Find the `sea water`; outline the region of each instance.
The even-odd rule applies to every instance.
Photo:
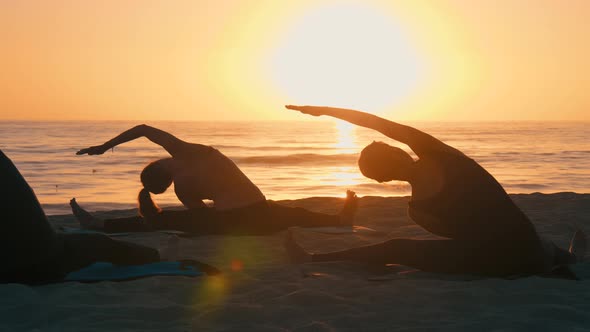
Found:
[[[167,131],[186,141],[213,146],[232,159],[262,191],[268,199],[296,199],[314,196],[344,196],[346,189],[357,191],[357,195],[402,196],[411,194],[410,186],[403,182],[378,183],[362,176],[357,167],[358,154],[362,148],[374,140],[387,142],[410,151],[406,146],[393,141],[379,133],[336,120],[320,118],[316,121],[238,122],[145,122]],[[140,170],[150,161],[169,156],[165,150],[144,138],[125,143],[102,155],[92,156],[75,154],[79,149],[101,144],[139,122],[40,122],[0,121],[0,147],[13,161],[34,190],[48,214],[70,214],[68,202],[74,196],[83,207],[92,211],[136,207],[136,195],[141,188],[139,177]],[[509,193],[590,192],[590,123],[564,122],[420,122],[406,123],[428,133],[472,157],[493,174]],[[171,187],[166,193],[154,197],[155,202],[163,206],[179,204]]]

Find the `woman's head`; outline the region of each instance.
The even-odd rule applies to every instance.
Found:
[[[382,142],[374,142],[362,149],[358,162],[359,168],[362,174],[367,177],[375,180],[379,182],[385,182],[393,180],[408,180],[412,165],[414,161],[412,157],[402,149],[388,145]]]
[[[168,187],[172,184],[173,180],[172,174],[169,169],[161,160],[157,160],[148,164],[142,171],[140,177],[142,183],[144,188],[150,192],[155,194],[159,194],[165,192]]]

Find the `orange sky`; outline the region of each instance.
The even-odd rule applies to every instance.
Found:
[[[283,104],[321,104],[362,109],[399,120],[590,120],[590,19],[590,1],[519,0],[475,1],[466,0],[393,2],[384,0],[324,1],[221,0],[217,1],[139,1],[116,0],[94,1],[0,1],[0,119],[181,120],[249,120],[306,119],[282,109]]]

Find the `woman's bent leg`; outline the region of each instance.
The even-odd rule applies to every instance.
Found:
[[[216,211],[213,209],[204,207],[182,210],[163,210],[156,216],[146,222],[149,226],[151,228],[155,230],[175,230],[198,235],[225,233],[224,228],[228,226],[224,224],[215,224],[215,217]]]
[[[151,226],[157,229],[173,229],[197,235],[208,235],[231,234],[237,235],[250,234],[264,234],[272,232],[265,227],[269,219],[269,209],[265,202],[263,202],[244,207],[226,210],[217,210],[214,208],[197,208],[185,210],[165,210],[161,212]]]
[[[104,219],[97,218],[80,206],[74,197],[70,201],[72,212],[80,224],[81,228],[96,230],[100,230],[109,233],[134,232],[144,232],[150,230],[149,226],[145,223],[145,219],[138,215],[130,217],[114,218]]]
[[[105,219],[103,222],[103,228],[104,232],[109,233],[135,232],[145,232],[153,230],[146,222],[141,216],[134,216],[132,217],[125,217],[121,218]]]
[[[318,227],[341,226],[343,225],[340,215],[334,215],[321,213],[310,211],[300,207],[289,207],[270,201],[268,203],[271,214],[270,220],[268,220],[268,227],[278,230],[285,229],[296,226],[303,227]]]
[[[447,272],[460,269],[460,265],[465,265],[458,261],[465,259],[463,247],[453,240],[424,240],[402,239],[393,239],[381,243],[354,248],[335,252],[320,254],[312,254],[312,261],[316,262],[329,261],[348,260],[368,263],[371,264],[385,264],[389,263],[407,265],[424,271],[441,272]]]
[[[118,265],[138,265],[160,261],[159,253],[156,249],[128,242],[115,240],[103,234],[67,234],[63,235],[65,252],[61,263],[64,274],[83,268],[96,262],[109,262]]]
[[[382,243],[329,253],[311,255],[311,261],[315,262],[345,260],[349,260],[374,264],[385,264],[389,263],[405,265],[427,272],[472,274],[492,276],[507,276],[522,273],[538,273],[540,267],[518,253],[509,248],[492,247],[482,243],[451,240],[426,240],[404,239],[393,239]]]
[[[129,231],[140,230],[146,228],[156,230],[168,229],[181,231],[197,235],[218,234],[253,235],[274,233],[288,228],[292,226],[313,227],[342,225],[340,216],[313,212],[300,208],[293,208],[280,205],[270,201],[265,201],[248,206],[226,210],[220,210],[205,207],[182,210],[163,210],[150,221],[141,222],[135,218],[130,218],[105,221],[105,231]]]

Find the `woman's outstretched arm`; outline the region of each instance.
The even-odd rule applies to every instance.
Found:
[[[427,150],[443,149],[449,149],[447,145],[430,135],[412,127],[400,124],[377,116],[369,113],[348,109],[320,106],[308,106],[286,105],[286,109],[296,110],[302,113],[317,116],[325,115],[340,119],[351,123],[360,126],[375,130],[392,139],[396,140],[409,146],[418,155]]]
[[[92,155],[97,155],[102,154],[106,151],[120,144],[142,137],[146,137],[151,141],[161,146],[169,153],[174,156],[180,153],[190,144],[181,140],[169,133],[159,129],[143,124],[142,124],[125,131],[112,139],[100,145],[79,150],[76,154],[79,155],[85,154]]]

